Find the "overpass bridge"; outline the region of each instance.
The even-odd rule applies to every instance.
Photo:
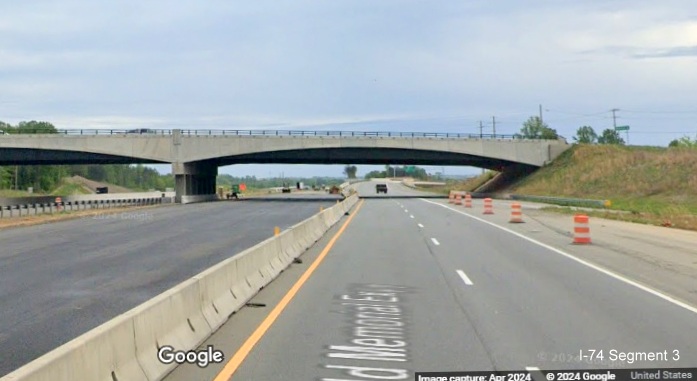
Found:
[[[570,147],[564,139],[523,139],[516,135],[484,135],[449,133],[386,132],[267,130],[147,130],[145,134],[114,130],[60,130],[56,133],[0,135],[0,165],[115,164],[146,163],[172,164],[175,181],[176,201],[184,203],[215,199],[217,167],[236,164],[264,163],[287,164],[380,164],[472,166],[507,172],[529,172],[550,162]]]

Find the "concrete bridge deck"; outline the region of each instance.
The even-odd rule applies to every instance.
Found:
[[[512,170],[533,170],[552,161],[570,146],[562,139],[524,139],[514,135],[483,135],[448,133],[324,131],[212,130],[176,130],[64,130],[51,134],[12,134],[0,136],[0,165],[155,163],[171,163],[177,180],[177,201],[181,201],[181,196],[212,196],[215,192],[215,180],[218,166],[254,163],[300,164],[388,164],[473,166],[500,171]],[[195,197],[196,201],[207,197]]]

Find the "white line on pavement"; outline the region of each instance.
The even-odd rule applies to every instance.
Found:
[[[436,245],[440,245],[439,241],[434,238],[431,238],[432,242]]]
[[[412,215],[410,215],[410,218],[414,219],[414,216]]]
[[[423,226],[420,222],[418,225],[420,228],[424,228],[424,224]]]
[[[466,216],[512,234],[570,259],[632,286],[654,295],[694,313],[697,313],[697,308],[663,293],[641,284],[623,276],[574,256],[561,250],[546,244],[504,227],[480,218],[439,203],[424,199],[419,200],[436,205]]]
[[[456,271],[460,277],[464,282],[467,285],[473,285],[473,283],[465,273],[461,270],[456,270]]]
[[[404,211],[407,212],[409,211],[405,209]]]

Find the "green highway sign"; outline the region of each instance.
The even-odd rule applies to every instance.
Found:
[[[628,131],[630,128],[630,126],[618,126],[614,128],[616,129],[614,130],[619,131]]]

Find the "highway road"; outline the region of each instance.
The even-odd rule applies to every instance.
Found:
[[[414,199],[366,200],[303,256],[303,264],[294,265],[253,300],[269,307],[242,309],[204,344],[225,352],[226,362],[201,369],[190,364],[178,367],[166,380],[268,380],[326,380],[413,379],[416,371],[478,371],[492,370],[690,367],[697,367],[697,309],[649,287],[638,285],[625,277],[579,260],[564,247],[554,247],[524,236],[494,221],[493,217],[464,211],[441,201]],[[640,353],[667,356],[655,361],[633,361]],[[602,349],[603,358],[578,358],[579,354],[589,355]]]
[[[113,213],[106,210],[98,216],[27,227],[0,230],[0,376],[45,353],[221,261],[271,236],[275,225],[286,228],[318,212],[319,208],[334,205],[335,199],[312,202],[225,202],[157,207]]]
[[[422,191],[407,187],[400,182],[380,179],[375,179],[371,181],[362,182],[352,185],[358,192],[361,197],[374,197],[378,198],[401,197],[408,196],[412,197],[421,196],[433,196],[433,193]],[[377,195],[375,185],[381,183],[388,183],[388,194],[381,193]]]

